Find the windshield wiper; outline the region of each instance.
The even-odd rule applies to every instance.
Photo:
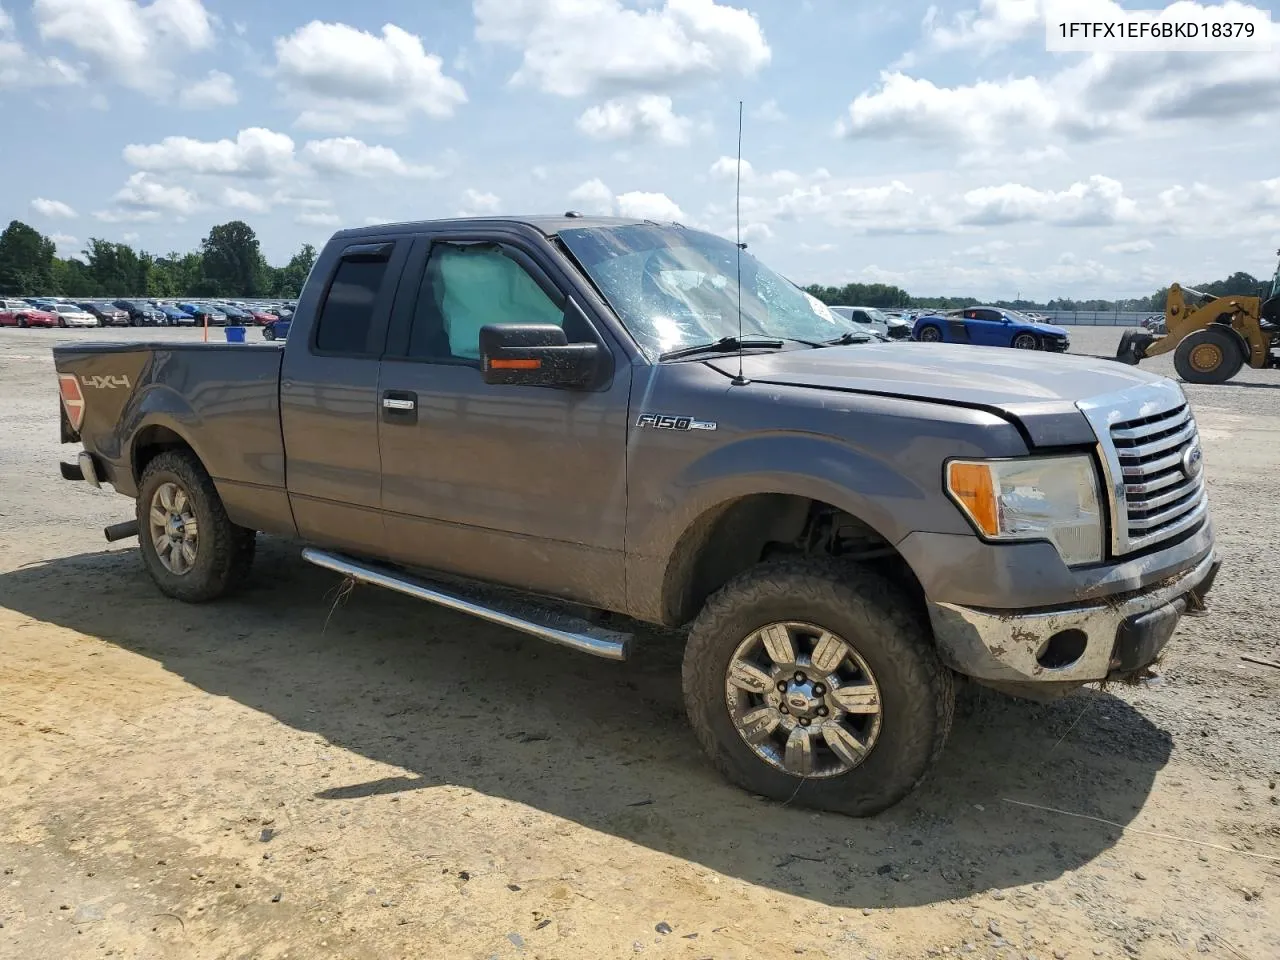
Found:
[[[781,348],[785,341],[780,338],[760,338],[752,337],[740,339],[730,335],[713,342],[683,347],[660,354],[659,361],[673,360],[703,354],[727,352],[758,348]]]
[[[858,331],[848,331],[840,336],[831,340],[826,341],[826,345],[836,345],[838,346],[872,342],[874,339],[871,335]]]

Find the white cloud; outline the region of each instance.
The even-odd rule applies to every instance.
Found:
[[[746,10],[708,0],[668,0],[641,10],[627,8],[618,0],[474,0],[477,39],[522,50],[522,63],[511,80],[560,96],[649,91],[732,72],[750,76],[770,61],[771,52],[756,17]]]
[[[776,99],[770,98],[751,111],[751,116],[755,119],[765,122],[774,123],[786,120],[786,115],[780,107]]]
[[[383,26],[379,37],[346,24],[312,21],[288,36],[275,40],[276,78],[288,102],[300,110],[298,125],[312,129],[343,130],[359,125],[401,128],[423,115],[437,119],[451,116],[468,99],[462,85],[442,72],[442,58],[426,52],[421,38],[391,23]]]
[[[1108,177],[1094,175],[1061,191],[1043,191],[1014,183],[979,188],[966,192],[962,198],[964,222],[979,225],[996,225],[1020,222],[1041,222],[1071,227],[1107,226],[1119,223],[1134,222],[1139,219],[1139,207],[1135,201],[1125,196],[1122,183]]]
[[[845,136],[882,139],[910,139],[953,148],[959,144],[981,153],[995,152],[1005,144],[1032,142],[1031,159],[1058,159],[1053,153],[1042,153],[1062,142],[1078,142],[1105,137],[1136,138],[1156,128],[1186,123],[1235,121],[1264,130],[1280,116],[1280,60],[1273,51],[1244,53],[1151,53],[1091,54],[1082,58],[1050,57],[1049,68],[1038,75],[981,80],[949,87],[893,69],[882,73],[878,85],[855,97],[836,130]],[[979,11],[970,11],[944,25],[935,14],[926,24],[926,42],[947,49],[995,49],[1023,37],[1040,17],[1032,3],[1015,0],[986,0]],[[1117,20],[1123,9],[1111,0],[1080,0],[1081,10],[1073,12],[1074,18],[1102,22]],[[1207,11],[1225,8],[1179,0],[1179,20],[1200,20]],[[1272,24],[1273,47],[1280,42],[1280,25]]]
[[[363,222],[367,225],[379,225],[396,222],[391,218],[377,216],[366,216]]]
[[[173,76],[168,64],[185,53],[207,49],[214,43],[214,20],[199,0],[156,0],[146,5],[130,0],[34,0],[32,15],[42,40],[63,42],[89,58],[100,71],[124,86],[154,95],[163,95],[172,84]]]
[[[722,156],[709,168],[709,174],[713,179],[727,181],[735,181],[738,175],[738,161],[736,157]],[[744,183],[751,181],[754,177],[754,169],[749,161],[742,159],[741,164],[741,178]]]
[[[1280,177],[1264,181],[1258,183],[1258,192],[1261,198],[1262,203],[1270,207],[1280,207]]]
[[[1150,240],[1140,239],[1139,240],[1120,242],[1104,246],[1102,252],[1115,255],[1129,255],[1147,252],[1154,249],[1154,245]]]
[[[32,209],[39,215],[50,218],[62,218],[71,219],[77,216],[76,211],[64,202],[42,198],[36,198],[30,202]]]
[[[235,105],[239,99],[233,78],[227,74],[217,70],[211,70],[204,79],[189,85],[182,90],[179,96],[179,106],[190,109],[199,109]]]
[[[252,192],[230,187],[225,187],[221,194],[220,201],[222,206],[243,210],[253,213],[263,213],[270,209],[271,204],[268,198]]]
[[[78,256],[81,252],[81,247],[79,239],[74,236],[62,233],[54,233],[49,237],[55,244],[58,255],[63,257]]]
[[[759,222],[753,222],[743,226],[741,233],[742,240],[745,242],[758,242],[770,240],[774,237],[774,232],[767,224]]]
[[[155,222],[161,219],[160,211],[136,209],[129,210],[115,209],[94,211],[93,216],[104,223],[138,223]]]
[[[133,144],[124,147],[123,156],[127,163],[142,170],[157,172],[185,171],[190,173],[229,175],[266,178],[287,173],[294,167],[294,142],[288,135],[257,127],[240,130],[234,140],[202,141],[182,136],[165,137],[160,143],[147,145]]]
[[[632,97],[616,98],[587,109],[577,120],[577,128],[589,137],[600,140],[646,140],[669,145],[682,145],[688,142],[693,121],[673,113],[671,97],[646,94]]]
[[[978,49],[984,52],[990,52],[1020,39],[1041,23],[1043,14],[1043,0],[981,0],[979,9],[958,12],[949,23],[945,22],[936,7],[930,7],[925,15],[924,26],[927,45],[936,50]]]
[[[83,83],[84,77],[81,69],[56,58],[43,59],[32,55],[13,37],[14,21],[4,9],[0,6],[0,90],[75,85]]]
[[[368,177],[394,176],[399,177],[423,177],[432,178],[442,176],[442,172],[432,167],[409,164],[401,158],[395,150],[384,146],[370,145],[351,137],[342,137],[307,142],[301,152],[302,159],[314,170],[321,173]]]
[[[490,192],[484,192],[471,188],[467,188],[462,195],[463,208],[459,211],[458,216],[478,216],[496,214],[501,210],[501,201],[498,196]]]
[[[608,216],[614,213],[614,195],[611,189],[599,179],[595,178],[581,184],[569,193],[569,198],[572,202],[581,207],[585,213]]]
[[[849,106],[847,118],[838,125],[838,132],[851,137],[913,139],[945,143],[958,142],[974,143],[1003,138],[1004,132],[1013,127],[1023,135],[1048,132],[1061,122],[1062,108],[1035,76],[998,82],[980,81],[970,86],[940,87],[929,80],[910,77],[898,71],[881,74],[879,86],[874,90],[860,94]]]
[[[744,197],[744,209],[750,209],[754,218],[764,220],[801,221],[818,218],[832,225],[850,228],[866,233],[935,233],[953,229],[953,216],[929,194],[921,194],[900,180],[874,185],[828,183],[825,179],[813,179],[794,186],[776,198],[764,201]]]
[[[199,198],[183,186],[161,184],[145,171],[139,171],[129,177],[124,187],[113,196],[112,200],[122,208],[146,212],[164,213],[180,216],[188,215],[199,208]]]
[[[616,196],[618,213],[623,217],[661,221],[683,221],[686,217],[680,207],[664,193],[657,193],[635,191]]]
[[[340,223],[340,219],[336,214],[311,211],[298,213],[294,221],[297,225],[317,227],[329,227],[336,226]]]

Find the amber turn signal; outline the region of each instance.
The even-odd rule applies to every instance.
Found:
[[[991,469],[986,464],[958,461],[948,463],[948,489],[953,498],[964,510],[982,533],[989,537],[995,537],[999,531],[998,507]]]
[[[541,360],[534,358],[526,359],[489,359],[489,369],[526,370],[536,370],[541,368]]]

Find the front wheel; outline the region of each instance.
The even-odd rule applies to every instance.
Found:
[[[256,533],[231,522],[210,477],[193,453],[179,450],[163,452],[148,464],[142,475],[137,503],[140,549],[148,572],[163,594],[188,602],[204,602],[225,596],[240,588],[247,580],[256,548]]]
[[[1014,349],[1035,350],[1039,348],[1039,344],[1037,339],[1034,335],[1027,333],[1021,333],[1013,338],[1011,345]]]
[[[928,325],[921,328],[918,337],[921,342],[940,342],[942,338],[941,330],[937,327],[932,325]]]
[[[924,621],[906,594],[873,572],[835,562],[803,561],[760,565],[732,580],[711,598],[693,625],[684,657],[683,690],[690,722],[705,752],[727,779],[751,792],[782,801],[859,816],[875,815],[898,802],[919,784],[939,756],[949,732],[954,710],[953,678],[934,650]]]
[[[68,325],[65,319],[60,318],[57,323],[58,327],[62,328],[66,328]]]

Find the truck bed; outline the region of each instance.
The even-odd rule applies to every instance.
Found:
[[[125,495],[136,496],[136,457],[142,449],[171,442],[176,433],[187,439],[213,478],[234,520],[258,522],[258,530],[292,526],[285,493],[285,462],[280,422],[279,381],[283,353],[281,344],[178,343],[157,341],[142,343],[105,342],[61,345],[52,348],[58,376],[74,376],[84,400],[84,415],[78,434],[99,469],[99,476]]]

